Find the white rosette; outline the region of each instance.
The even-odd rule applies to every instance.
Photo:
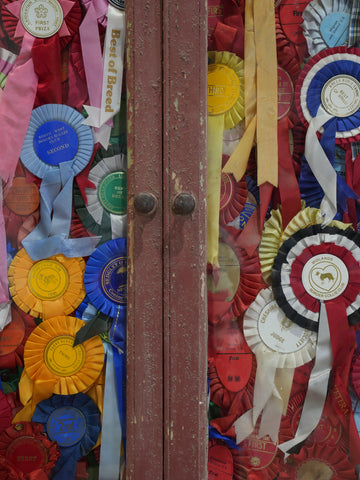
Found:
[[[352,0],[312,0],[306,7],[302,13],[303,21],[302,27],[310,55],[312,56],[325,49],[347,44]]]
[[[245,339],[256,357],[257,363],[257,369],[255,381],[253,408],[247,412],[235,422],[235,429],[238,443],[245,439],[254,429],[258,418],[262,414],[259,436],[269,435],[273,441],[277,442],[278,432],[282,414],[286,411],[294,374],[294,369],[314,359],[317,334],[299,326],[287,318],[274,299],[272,287],[260,291],[255,300],[245,313],[243,326]]]

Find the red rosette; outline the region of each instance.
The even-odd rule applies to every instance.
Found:
[[[272,441],[268,435],[261,438],[258,437],[258,431],[260,422],[258,421],[254,431],[249,437],[239,444],[241,449],[239,453],[240,458],[242,458],[242,466],[247,470],[247,475],[246,479],[257,480],[274,480],[280,470],[283,459],[283,453],[277,448],[277,444]]]
[[[324,444],[314,444],[303,447],[298,454],[290,456],[283,468],[284,473],[292,480],[303,480],[309,478],[331,478],[331,480],[357,480],[354,468],[348,459],[347,454],[337,447]]]
[[[318,424],[306,441],[306,445],[321,444],[339,448],[343,451],[346,451],[346,443],[343,437],[343,429],[340,421],[330,408],[329,403],[327,402],[320,420]],[[306,395],[305,390],[292,396],[289,401],[286,417],[290,425],[290,431],[281,430],[280,443],[283,443],[295,437],[302,411]]]
[[[298,51],[293,43],[289,41],[288,37],[285,34],[281,25],[279,12],[278,9],[275,13],[276,39],[277,57],[279,66],[286,70],[290,76],[294,84],[295,84],[298,77],[300,73],[300,64],[303,59],[298,58]]]
[[[3,212],[5,223],[5,227],[7,238],[11,245],[16,249],[20,248],[19,239],[18,237],[20,229],[30,216],[33,216],[35,225],[38,221],[39,217],[39,213],[40,195],[38,186],[35,182],[31,181],[24,176],[16,176],[13,180],[11,187],[6,190],[4,197],[3,208]]]
[[[303,33],[301,26],[303,20],[301,15],[306,6],[311,0],[293,1],[295,0],[282,0],[279,9],[279,20],[285,35],[294,45],[301,46],[307,43]]]
[[[26,341],[32,331],[36,326],[33,317],[22,311],[13,304],[11,307],[12,320],[0,333],[0,369],[8,369],[13,370],[17,367],[23,366],[23,354]]]
[[[221,185],[220,204],[219,219],[220,225],[224,226],[234,220],[240,213],[244,207],[247,197],[248,190],[246,181],[244,176],[238,183],[233,175],[222,172],[221,177]],[[223,165],[228,161],[229,156],[223,154]]]
[[[259,257],[256,250],[251,256],[244,249],[239,246],[239,242],[241,231],[229,226],[221,229],[221,236],[224,240],[234,251],[238,259],[240,267],[240,279],[236,291],[232,300],[233,311],[234,317],[242,316],[243,314],[256,297],[260,290],[267,286],[262,277]]]
[[[214,344],[215,346],[209,354],[208,377],[210,381],[210,399],[221,408],[228,411],[236,398],[236,402],[240,402],[243,395],[250,382],[254,385],[254,379],[256,368],[256,361],[255,356],[251,351],[246,342],[236,322],[231,322],[231,324],[223,325],[219,328],[214,329]]]
[[[23,477],[21,478],[18,471],[14,468],[7,461],[4,457],[0,457],[0,478],[5,480],[22,480]]]
[[[0,433],[6,429],[11,425],[12,415],[12,410],[7,397],[1,390],[0,392]]]
[[[242,458],[239,453],[239,450],[228,446],[221,440],[220,440],[214,438],[209,440],[208,447],[208,480],[241,480],[246,478],[246,471],[242,464]]]
[[[13,15],[7,8],[8,5],[20,0],[4,0],[1,2],[0,15],[3,26],[11,41],[17,46],[21,46],[22,42],[22,37],[15,37],[17,25],[20,19]],[[62,49],[71,41],[72,37],[79,27],[82,19],[82,14],[80,5],[78,0],[71,0],[74,3],[69,13],[65,16],[63,21],[65,24],[69,33],[68,35],[60,36],[60,45]]]
[[[50,441],[46,435],[44,435],[42,425],[32,422],[20,422],[10,426],[0,434],[0,456],[4,457],[11,466],[16,470],[26,474],[39,470],[44,472],[48,477],[55,464],[60,455],[56,442]]]
[[[358,348],[357,350],[353,355],[352,362],[350,372],[350,379],[351,385],[355,393],[360,400],[360,351]]]

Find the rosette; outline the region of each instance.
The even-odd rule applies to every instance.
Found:
[[[10,426],[0,434],[0,454],[15,471],[17,474],[16,479],[26,479],[37,478],[42,479],[41,472],[43,473],[44,477],[48,479],[60,455],[59,450],[55,442],[50,440],[43,432],[43,427],[39,423],[31,422],[20,422]],[[29,475],[37,473],[39,477]]]
[[[209,52],[208,79],[208,154],[207,201],[208,207],[207,254],[208,264],[218,264],[219,211],[220,207],[221,185],[222,150],[223,134],[224,130],[233,127],[241,121],[244,115],[244,99],[243,95],[244,81],[243,61],[235,54],[228,52]]]
[[[80,193],[79,189],[75,186],[74,199],[74,205],[77,213],[86,228],[94,234],[101,236],[102,242],[118,237],[123,237],[126,233],[126,204],[127,200],[126,171],[127,167],[126,162],[126,155],[120,152],[118,145],[111,145],[107,151],[99,149],[96,154],[87,179],[94,184],[95,189],[89,188],[85,188],[85,194],[87,198],[87,203],[86,205]]]
[[[214,281],[213,275],[208,275],[208,290],[212,293],[228,292],[227,301],[232,303],[233,316],[236,317],[243,314],[246,309],[252,302],[260,289],[264,287],[261,276],[259,259],[256,251],[251,257],[249,256],[244,249],[240,248],[238,240],[239,235],[239,231],[231,227],[225,227],[221,229],[221,236],[219,244],[219,267],[217,271],[219,278]]]
[[[320,225],[313,225],[298,231],[282,244],[274,263],[272,280],[275,299],[288,317],[299,325],[314,331],[318,330],[318,338],[316,360],[311,374],[303,412],[295,439],[279,446],[285,451],[305,439],[316,426],[321,416],[326,396],[328,382],[333,361],[343,363],[341,351],[343,347],[342,342],[349,342],[349,349],[353,341],[347,324],[357,322],[359,317],[360,269],[360,237],[351,229],[342,230],[336,227],[324,227]]]
[[[49,0],[46,9],[40,0],[7,0],[2,2],[0,12],[1,20],[12,41],[22,46],[14,68],[10,73],[7,79],[0,107],[0,126],[5,138],[17,138],[17,142],[7,142],[2,153],[2,161],[0,175],[4,180],[12,179],[29,122],[36,95],[38,103],[62,103],[61,78],[61,48],[67,44],[81,23],[81,10],[78,0]],[[21,107],[16,100],[17,94],[22,97]],[[38,21],[37,13],[43,17]]]
[[[272,281],[275,298],[279,305],[288,317],[301,326],[314,331],[318,330],[319,316],[319,304],[337,299],[343,301],[350,324],[358,323],[360,305],[358,297],[360,290],[359,264],[360,260],[360,236],[350,228],[343,230],[337,227],[324,227],[320,225],[314,225],[297,231],[281,246],[275,260],[272,275]]]
[[[260,437],[258,430],[259,425],[257,423],[255,430],[247,439],[240,443],[240,449],[239,454],[241,462],[248,472],[248,476],[244,478],[253,478],[257,480],[273,480],[280,470],[283,456],[277,447],[277,442],[273,442],[269,436]]]
[[[104,351],[100,337],[94,337],[75,347],[73,345],[76,332],[84,325],[83,321],[74,317],[64,316],[56,316],[41,323],[31,334],[26,343],[24,353],[24,371],[19,386],[21,402],[25,405],[23,410],[16,416],[16,420],[26,420],[30,419],[37,403],[44,399],[49,398],[51,394],[69,395],[89,390],[99,376],[103,367],[104,357]]]
[[[310,59],[301,73],[297,87],[298,112],[301,119],[308,127],[305,144],[305,156],[325,195],[320,207],[327,223],[335,216],[339,205],[343,211],[347,211],[346,198],[357,199],[356,195],[341,177],[337,175],[333,167],[334,161],[334,148],[335,142],[345,143],[356,140],[360,133],[360,84],[358,80],[360,72],[360,62],[359,51],[353,48],[338,47],[325,50]],[[317,132],[322,133],[321,141],[318,140]]]
[[[83,456],[89,453],[96,443],[101,429],[100,413],[94,402],[85,394],[79,393],[75,395],[56,395],[39,403],[36,408],[32,420],[43,425],[44,430],[52,441],[57,443],[60,451],[60,457],[55,466],[52,479],[57,480],[75,477],[76,465],[77,461]]]
[[[127,263],[126,238],[120,238],[111,240],[99,246],[90,257],[87,263],[84,276],[84,283],[87,295],[94,306],[102,313],[116,319],[124,315],[126,302],[126,285]]]
[[[63,253],[69,256],[80,256],[79,250],[85,249],[83,254],[87,256],[92,252],[95,244],[92,238],[68,240],[71,220],[73,180],[89,163],[93,150],[93,140],[91,129],[83,123],[84,117],[73,109],[67,106],[58,104],[47,104],[33,110],[28,130],[22,147],[21,156],[22,163],[35,175],[42,179],[40,190],[42,200],[40,210],[40,223],[26,238],[22,243],[33,260],[39,260],[58,253]]]
[[[349,26],[352,2],[349,0],[313,0],[307,5],[302,14],[303,21],[302,25],[303,33],[307,43],[309,54],[313,56],[322,50],[348,44]]]
[[[234,400],[239,401],[249,383],[254,382],[256,366],[255,357],[250,350],[236,321],[228,321],[214,328],[213,336],[214,348],[209,351],[209,357],[208,375],[210,382],[210,398],[215,404],[228,411]]]
[[[5,222],[5,228],[8,241],[9,241],[14,248],[19,248],[20,243],[18,237],[20,229],[30,216],[32,217],[34,225],[39,221],[39,210],[40,198],[39,189],[35,182],[28,182],[25,176],[16,176],[13,180],[12,185],[4,194],[4,201],[3,210]]]
[[[282,225],[281,208],[276,210],[272,210],[270,218],[265,223],[262,238],[259,247],[259,254],[262,274],[265,281],[270,284],[271,280],[271,274],[275,258],[281,245],[291,236],[299,230],[307,227],[311,225],[321,224],[323,220],[319,209],[307,207],[301,210],[297,215],[293,217],[284,230]],[[349,224],[345,224],[339,221],[334,220],[329,224],[343,230],[351,226]]]
[[[209,434],[210,437],[208,447],[208,480],[217,480],[220,478],[223,480],[240,480],[245,477],[246,471],[241,462],[242,459],[239,455],[239,449],[235,443],[229,439],[220,435],[219,436],[214,428]]]
[[[287,0],[282,0],[279,7],[279,13],[280,23],[283,30],[285,34],[289,41],[298,46],[306,43],[301,26],[302,24],[302,13],[306,5],[312,0],[303,0],[299,1]]]
[[[11,309],[12,317],[12,321],[0,333],[0,369],[9,369],[13,370],[19,366],[23,366],[23,355],[25,342],[36,325],[34,321],[33,317],[22,312],[19,309],[12,305]]]
[[[294,369],[310,361],[315,355],[316,334],[300,327],[284,316],[273,297],[272,288],[260,290],[255,300],[245,312],[243,325],[245,340],[256,356],[257,364],[257,369],[254,392],[254,405],[253,410],[248,412],[235,422],[235,427],[238,443],[248,436],[254,429],[259,416],[262,411],[262,416],[259,433],[260,437],[268,434],[276,442],[282,413],[286,411],[294,374]]]
[[[8,273],[10,293],[14,302],[25,312],[35,317],[47,318],[60,314],[66,315],[72,313],[81,302],[85,295],[85,291],[83,283],[83,277],[85,266],[85,261],[81,258],[67,258],[62,255],[55,255],[47,259],[33,262],[23,248],[16,255],[9,268]]]
[[[6,395],[1,391],[0,392],[0,433],[2,432],[11,425],[12,415],[12,411]]]
[[[328,478],[332,480],[355,480],[356,476],[354,468],[348,459],[346,454],[337,447],[330,447],[327,445],[315,445],[309,446],[304,446],[301,450],[299,454],[290,456],[291,461],[285,464],[284,468],[284,472],[288,477],[279,477],[298,480],[305,480],[308,478]]]

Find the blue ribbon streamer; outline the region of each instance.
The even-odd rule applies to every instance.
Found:
[[[228,447],[232,449],[241,450],[241,449],[233,440],[228,437],[221,435],[213,426],[209,425],[209,438],[212,439],[218,439],[224,441]]]

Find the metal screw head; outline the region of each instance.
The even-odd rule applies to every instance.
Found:
[[[187,193],[180,193],[175,197],[172,208],[174,213],[178,215],[188,215],[192,213],[195,207],[195,200],[193,196],[191,194]]]
[[[155,212],[157,206],[157,202],[156,197],[152,194],[148,192],[142,192],[138,194],[137,194],[134,199],[134,207],[137,212],[141,214],[148,215],[149,215]]]

